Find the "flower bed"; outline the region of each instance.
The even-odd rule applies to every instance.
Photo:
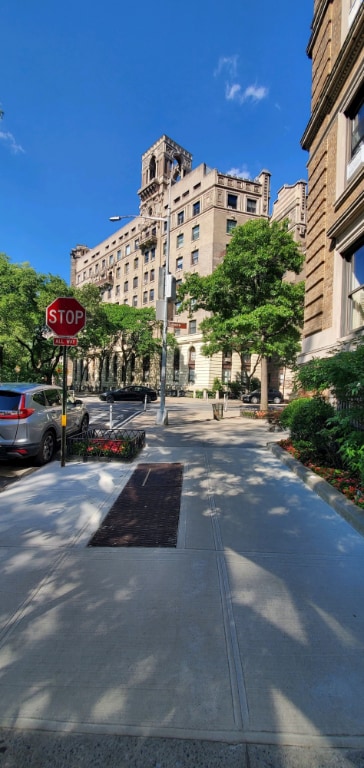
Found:
[[[289,439],[279,441],[278,444],[306,467],[321,477],[359,507],[364,510],[364,486],[360,481],[359,477],[348,471],[330,467],[320,466],[309,460],[303,461],[299,451],[294,447]]]
[[[145,432],[140,430],[110,429],[111,430],[91,429],[86,432],[67,439],[67,456],[69,459],[82,457],[84,461],[91,459],[126,460],[133,459],[139,450],[143,448],[145,444]]]

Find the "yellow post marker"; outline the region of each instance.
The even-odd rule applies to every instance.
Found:
[[[61,425],[62,427],[66,427],[67,422],[67,418],[66,414],[62,414],[61,421]]]

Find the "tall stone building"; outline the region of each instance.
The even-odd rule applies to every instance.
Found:
[[[302,147],[309,152],[308,169],[308,193],[305,318],[301,362],[305,362],[313,356],[325,356],[340,343],[350,344],[364,330],[364,4],[362,0],[315,0],[311,35],[307,51],[312,60],[312,83],[311,116],[302,139]]]
[[[253,218],[269,218],[270,190],[270,173],[264,169],[255,180],[226,175],[204,164],[192,169],[192,155],[169,137],[164,135],[142,155],[141,184],[138,194],[140,199],[140,213],[94,248],[78,245],[71,252],[71,284],[78,287],[91,282],[99,286],[106,302],[125,304],[140,308],[155,306],[158,298],[158,285],[159,271],[166,263],[167,241],[167,216],[170,205],[170,232],[169,269],[179,282],[188,273],[210,274],[223,258],[234,228]],[[179,348],[167,358],[167,386],[201,390],[210,388],[216,376],[226,383],[235,378],[240,369],[239,356],[218,354],[209,359],[201,354],[202,340],[198,325],[205,314],[200,310],[189,316],[175,314],[174,320],[186,326],[181,328],[170,326],[169,330],[175,333]],[[99,383],[97,371],[91,371],[90,385],[109,386],[120,383],[118,364],[115,359],[105,369],[107,378]],[[146,369],[135,370],[135,379],[142,381],[146,376]],[[160,383],[149,373],[149,381],[154,384]]]

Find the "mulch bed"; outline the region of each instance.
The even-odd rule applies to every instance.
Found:
[[[149,464],[145,463],[139,465],[114,503],[100,527],[90,540],[88,546],[98,547],[176,547],[183,476],[183,465],[179,463],[157,463]]]

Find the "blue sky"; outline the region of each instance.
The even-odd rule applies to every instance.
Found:
[[[222,171],[253,178],[264,168],[272,172],[272,204],[280,187],[307,178],[307,153],[300,148],[300,140],[310,115],[311,64],[306,54],[313,12],[313,0],[298,0],[292,9],[292,0],[232,0],[227,4],[213,0],[186,0],[182,3],[108,0],[102,3],[91,0],[2,0],[0,7],[0,104],[5,114],[0,124],[0,252],[7,253],[13,262],[28,261],[37,271],[56,274],[69,281],[70,269],[69,252],[78,242],[93,247],[113,232],[108,216],[138,212],[142,154],[165,133],[193,154],[193,168],[203,162]]]

